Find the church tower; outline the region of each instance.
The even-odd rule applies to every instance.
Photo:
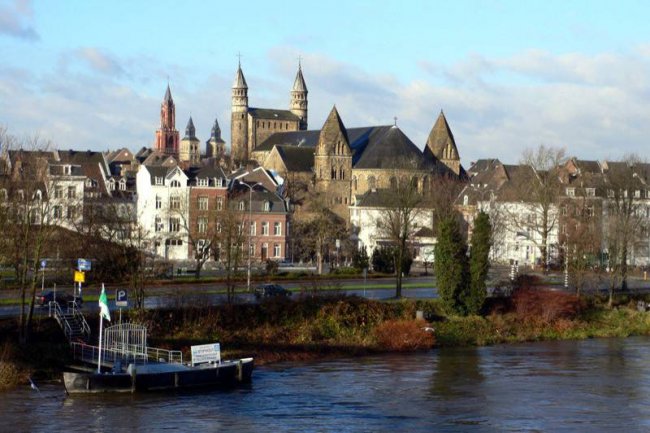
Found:
[[[456,175],[460,175],[460,157],[453,135],[442,110],[441,111],[431,131],[427,140],[424,152],[427,154],[432,155],[441,162]]]
[[[337,110],[334,105],[320,133],[318,143],[315,150],[314,161],[314,169],[316,177],[315,187],[317,192],[323,194],[332,211],[345,220],[349,220],[349,207],[351,196],[352,162],[352,151],[350,147],[347,132]]]
[[[214,124],[211,131],[211,135],[210,139],[206,141],[206,157],[217,157],[222,156],[225,152],[225,141],[221,137],[221,130],[219,125],[217,119],[215,119]]]
[[[175,126],[175,105],[172,98],[169,83],[161,106],[160,119],[160,127],[156,132],[154,147],[154,150],[167,155],[178,156],[179,146],[179,133]]]
[[[185,135],[180,144],[179,151],[179,160],[182,161],[189,162],[191,166],[198,164],[200,160],[200,153],[199,146],[200,142],[196,136],[196,132],[191,115],[186,128]]]
[[[300,118],[300,123],[299,130],[307,130],[308,108],[308,100],[307,98],[308,92],[302,72],[300,62],[299,67],[294,83],[293,87],[290,93],[291,95],[290,111],[298,117]]]
[[[250,153],[248,139],[248,121],[247,117],[248,107],[248,87],[241,68],[241,64],[239,64],[235,79],[232,88],[232,94],[231,99],[232,103],[231,116],[231,155],[234,161],[241,162],[247,161],[250,157]]]

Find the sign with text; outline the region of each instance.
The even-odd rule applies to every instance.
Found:
[[[79,258],[78,261],[78,270],[81,271],[90,271],[91,269],[91,264],[90,260],[82,259],[84,258]]]
[[[216,363],[220,362],[220,343],[214,343],[212,344],[207,344],[203,345],[191,346],[191,352],[192,360],[191,362],[193,366],[198,364],[212,362]]]
[[[128,307],[128,297],[127,290],[125,289],[116,289],[115,303],[117,307]]]
[[[77,283],[85,283],[85,276],[84,272],[79,271],[75,271],[74,274],[74,282]]]

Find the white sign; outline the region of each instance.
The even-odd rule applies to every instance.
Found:
[[[201,345],[195,346],[191,346],[191,352],[192,360],[191,362],[193,366],[198,364],[212,362],[220,362],[220,343],[214,343],[212,344]]]
[[[125,289],[117,289],[116,292],[115,303],[117,307],[128,307],[128,297],[127,290]]]

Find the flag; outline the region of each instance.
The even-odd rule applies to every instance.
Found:
[[[110,314],[107,301],[107,298],[104,287],[102,284],[102,290],[99,299],[100,315],[104,317],[106,320],[110,321]]]

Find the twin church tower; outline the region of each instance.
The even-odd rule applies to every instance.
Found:
[[[231,156],[235,162],[245,162],[249,160],[254,149],[273,133],[306,130],[308,123],[308,93],[300,63],[290,94],[290,110],[269,109],[250,107],[248,101],[248,88],[240,63],[232,86],[231,135]],[[195,135],[195,129],[191,116],[187,125],[184,138],[180,140],[179,132],[175,127],[175,105],[168,85],[161,107],[160,118],[160,128],[156,131],[154,150],[164,154],[176,156],[182,161],[198,163],[200,156],[199,141]],[[206,157],[217,156],[225,152],[225,143],[221,138],[221,132],[216,118],[211,136],[206,145]]]

